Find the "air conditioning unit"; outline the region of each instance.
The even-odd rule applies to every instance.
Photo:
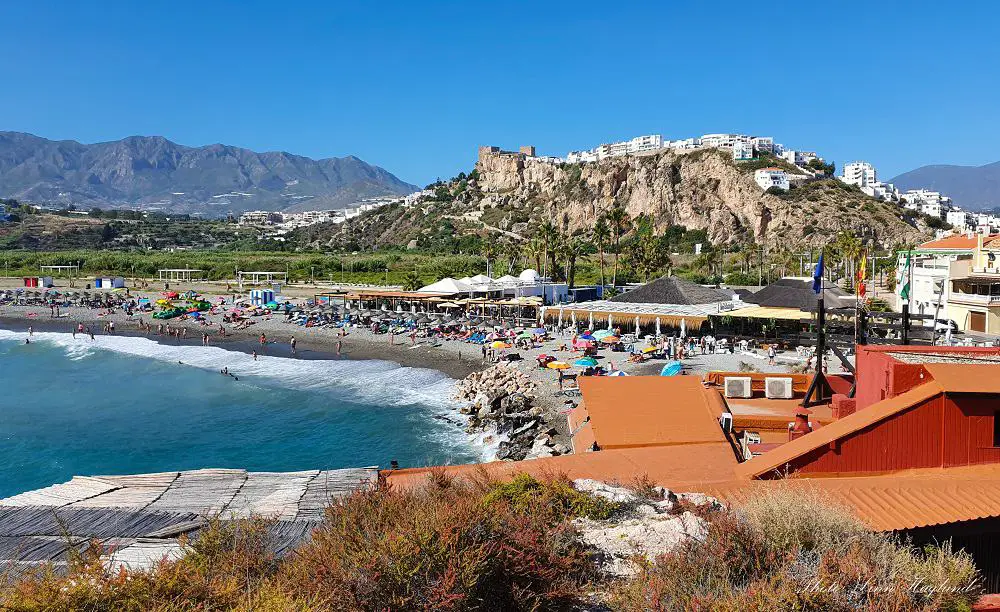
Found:
[[[760,444],[761,439],[759,432],[744,432],[744,437],[747,445],[756,444]]]
[[[794,398],[792,378],[767,378],[765,381],[765,396],[770,399],[789,399]]]
[[[720,415],[719,421],[723,431],[731,434],[733,427],[733,416],[730,412],[725,412]]]
[[[724,394],[726,398],[750,398],[752,394],[750,377],[724,377]]]

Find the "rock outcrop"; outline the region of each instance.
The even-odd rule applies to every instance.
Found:
[[[887,244],[917,240],[923,233],[902,220],[902,212],[896,204],[880,202],[829,179],[807,189],[794,190],[785,197],[766,193],[753,180],[752,166],[737,166],[723,151],[714,148],[683,152],[669,151],[644,155],[610,158],[593,164],[554,164],[514,154],[482,155],[477,165],[480,210],[495,208],[522,212],[521,217],[553,219],[564,232],[590,229],[599,215],[618,203],[634,218],[646,214],[659,231],[672,224],[707,231],[710,240],[717,244],[749,241],[781,247],[819,245],[827,243],[832,235],[841,230],[872,234]],[[799,180],[814,178],[802,171]]]

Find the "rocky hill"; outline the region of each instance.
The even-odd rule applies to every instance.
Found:
[[[185,147],[158,136],[135,136],[112,142],[84,144],[74,141],[54,141],[19,132],[0,132],[0,196],[39,204],[110,207],[139,205],[179,213],[200,213],[211,216],[254,209],[281,210],[311,210],[343,207],[367,197],[407,194],[418,189],[381,168],[368,164],[354,156],[316,160],[283,152],[258,152],[220,144],[198,147]]]
[[[329,234],[315,233],[316,242],[334,245],[350,240],[363,247],[389,243],[404,244],[444,231],[467,232],[503,232],[522,237],[532,234],[535,224],[548,219],[566,233],[587,232],[600,214],[619,204],[635,219],[645,215],[659,232],[673,225],[705,230],[714,244],[731,244],[751,241],[783,249],[823,245],[841,230],[875,237],[885,245],[918,241],[929,233],[922,221],[904,216],[904,211],[895,204],[878,201],[834,179],[817,177],[773,158],[735,164],[726,153],[715,148],[685,152],[667,152],[607,159],[595,164],[552,164],[513,153],[489,152],[482,154],[473,174],[439,187],[434,197],[415,208],[392,207],[367,214],[342,227],[328,227]],[[770,165],[783,165],[794,175],[793,189],[785,194],[764,193],[753,179],[753,170]]]

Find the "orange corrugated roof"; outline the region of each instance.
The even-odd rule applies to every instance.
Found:
[[[597,444],[603,449],[727,442],[707,395],[715,392],[704,387],[699,377],[691,376],[665,377],[655,376],[634,376],[630,377],[584,377],[579,380],[584,405]]]
[[[703,491],[737,505],[750,495],[765,494],[773,487],[813,488],[829,496],[832,501],[842,504],[873,529],[885,531],[899,530],[1000,516],[1000,464],[986,464],[946,468],[932,468],[909,470],[888,475],[823,478],[795,478],[778,481],[760,481],[711,484]]]
[[[923,243],[917,248],[921,250],[934,249],[948,250],[965,249],[971,250],[976,248],[977,244],[977,235],[970,236],[963,234],[958,234]],[[985,245],[1000,237],[1000,235],[983,236],[983,244]]]
[[[522,473],[540,476],[564,474],[572,479],[587,478],[624,484],[643,476],[660,485],[679,491],[700,491],[709,485],[733,482],[733,469],[737,463],[733,450],[727,442],[676,446],[666,446],[605,450],[514,462],[498,462],[441,467],[448,474],[458,477],[473,475],[481,469],[494,478],[506,478]],[[408,487],[421,486],[425,483],[432,468],[412,468],[381,472],[387,481],[394,486]]]
[[[990,364],[952,363],[924,363],[923,367],[929,372],[934,381],[940,385],[944,391],[952,393],[995,393],[1000,394],[1000,365]]]
[[[942,392],[943,388],[935,381],[929,381],[895,397],[883,400],[789,442],[774,450],[739,465],[736,472],[739,477],[754,478],[774,470],[780,470],[789,462],[817,448],[886,419]]]

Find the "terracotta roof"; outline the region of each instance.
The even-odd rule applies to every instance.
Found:
[[[971,250],[976,248],[977,244],[977,235],[970,236],[963,234],[958,234],[923,243],[916,248],[919,250],[928,250],[932,249],[947,250]],[[1000,235],[983,236],[983,244],[987,244],[1000,237]]]
[[[943,390],[950,393],[991,393],[1000,394],[1000,365],[995,364],[967,363],[924,363],[923,367],[928,371],[936,383],[940,385]]]
[[[473,476],[481,470],[493,478],[508,478],[516,474],[525,473],[540,477],[564,474],[571,479],[588,478],[625,484],[644,475],[654,483],[679,491],[701,491],[711,485],[732,484],[734,479],[733,468],[738,464],[734,453],[728,442],[606,450],[513,462],[500,461],[482,464],[472,464],[434,468],[414,468],[381,472],[390,485],[405,487],[417,487],[425,484],[432,469],[440,469],[454,477]]]
[[[1000,516],[1000,464],[985,464],[971,466],[917,469],[885,475],[848,477],[798,478],[779,481],[762,481],[709,485],[702,491],[737,505],[749,496],[766,492],[771,487],[812,488],[828,495],[832,502],[843,504],[872,529],[884,531],[899,530]]]
[[[718,421],[717,406],[709,403],[708,396],[717,392],[704,387],[699,377],[693,376],[663,377],[657,376],[635,376],[631,377],[581,377],[579,381],[585,410],[598,445],[603,449],[727,442]]]
[[[786,464],[799,457],[824,445],[882,421],[942,392],[943,388],[934,381],[929,381],[895,397],[883,400],[789,442],[774,450],[739,465],[736,472],[739,477],[754,478],[772,471],[780,471]]]

